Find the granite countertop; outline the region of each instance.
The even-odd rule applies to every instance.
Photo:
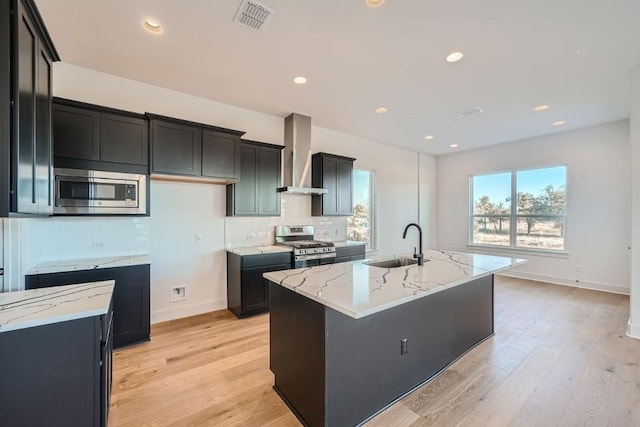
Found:
[[[234,248],[230,248],[226,251],[242,256],[249,255],[256,255],[270,253],[274,253],[291,252],[292,250],[290,247],[274,245],[268,245],[266,246],[242,247]]]
[[[93,258],[70,260],[66,260],[50,261],[39,264],[30,268],[25,271],[25,275],[31,275],[82,270],[89,270],[114,267],[148,264],[150,263],[150,256],[145,254],[140,255],[122,256]]]
[[[437,292],[525,263],[524,259],[430,249],[424,252],[425,263],[422,267],[416,264],[394,268],[384,268],[367,265],[366,262],[396,258],[389,257],[373,260],[366,260],[265,273],[264,277],[269,280],[352,317],[357,319],[407,302]],[[411,257],[412,253],[402,256]]]
[[[0,333],[65,321],[106,314],[110,306],[115,282],[114,280],[61,286],[6,293],[0,293]]]

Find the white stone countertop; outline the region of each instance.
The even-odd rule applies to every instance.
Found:
[[[335,241],[333,242],[335,247],[358,246],[366,245],[365,244],[365,242],[361,242],[346,240],[342,241]]]
[[[104,281],[36,289],[16,292],[0,293],[0,333],[65,321],[106,314],[110,306],[115,282],[114,280]]]
[[[268,245],[266,246],[242,247],[234,248],[230,248],[226,251],[242,256],[249,255],[255,255],[269,253],[274,253],[291,252],[292,250],[290,247],[274,245]]]
[[[39,264],[30,268],[25,271],[25,275],[31,275],[82,270],[89,270],[114,267],[148,264],[150,263],[150,256],[145,254],[140,255],[122,256],[93,258],[70,260],[64,260],[50,261]]]
[[[412,254],[368,260],[356,261],[265,273],[263,277],[356,319],[468,282],[525,263],[524,259],[430,249],[423,252],[425,261],[423,267],[416,264],[394,268],[383,268],[367,265],[368,262],[404,257],[412,258]]]

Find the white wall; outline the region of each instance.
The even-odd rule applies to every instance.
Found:
[[[625,293],[629,292],[629,259],[631,203],[629,199],[631,178],[629,160],[629,120],[598,126],[442,156],[437,158],[437,210],[438,248],[471,251],[468,247],[469,176],[521,168],[533,168],[565,164],[567,168],[567,208],[566,249],[570,254],[565,257],[551,257],[522,252],[517,256],[529,259],[528,263],[514,270],[513,274],[532,279]],[[499,255],[507,252],[489,251]],[[576,265],[580,265],[580,272],[576,272]]]
[[[149,229],[149,251],[151,255],[152,297],[152,321],[157,322],[223,308],[226,304],[225,212],[224,186],[151,181],[151,215]],[[245,138],[283,145],[283,118],[244,109],[63,63],[55,63],[54,68],[54,95],[60,97],[141,113],[148,112],[246,131]],[[419,220],[419,205],[434,206],[435,159],[426,154],[419,168],[417,153],[313,126],[312,131],[312,149],[350,156],[357,158],[356,167],[377,170],[378,240],[382,254],[411,251],[418,237],[402,241],[401,234],[405,224]],[[317,227],[326,229],[331,234],[339,233],[343,226],[341,220],[329,221],[308,218],[308,203],[289,199],[289,205],[301,212],[286,211],[285,196],[285,216],[291,218],[310,219]],[[170,287],[187,283],[187,301],[169,304]],[[425,176],[426,182],[420,193],[433,199],[418,203],[418,176]],[[29,231],[30,240],[37,239],[44,230],[37,226],[38,232]],[[203,243],[195,244],[195,232],[203,233]],[[30,250],[30,253],[56,252],[49,248]],[[230,219],[226,223],[239,226],[244,219]],[[31,264],[36,257],[27,254],[25,264]],[[104,219],[93,218],[94,224],[107,223]],[[262,236],[250,241],[260,245]],[[85,235],[78,233],[77,239],[90,239]],[[106,237],[105,245],[112,246]]]
[[[631,164],[632,174],[631,178],[632,212],[632,232],[631,275],[632,279],[631,292],[631,304],[630,308],[631,312],[628,334],[633,337],[640,339],[640,67],[636,67],[633,72],[632,91],[632,103],[630,120],[631,158]]]
[[[374,170],[376,183],[376,221],[377,227],[378,255],[388,255],[413,251],[418,241],[418,236],[413,234],[415,230],[411,231],[406,240],[402,240],[402,233],[407,223],[420,222],[419,211],[420,199],[419,183],[425,197],[431,196],[431,201],[423,202],[428,206],[433,206],[435,201],[435,161],[433,156],[425,154],[420,157],[416,152],[371,141],[318,127],[312,127],[312,148],[314,152],[327,152],[355,158],[354,168]],[[426,233],[424,247],[434,246],[430,234]],[[429,225],[422,223],[423,231],[431,230]],[[423,167],[419,166],[419,157],[425,159]],[[420,181],[419,171],[423,172],[424,180]]]

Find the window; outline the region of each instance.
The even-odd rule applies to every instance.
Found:
[[[471,188],[470,243],[511,248],[523,248],[547,250],[565,250],[566,209],[566,166],[559,166],[541,169],[515,171],[486,175],[472,176],[470,182]]]
[[[374,212],[374,171],[360,170],[353,169],[353,198],[354,207],[352,216],[347,218],[347,239],[354,241],[365,242],[367,251],[375,249]]]

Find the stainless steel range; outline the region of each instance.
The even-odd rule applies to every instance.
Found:
[[[330,242],[314,240],[314,229],[312,225],[307,225],[303,226],[275,226],[275,244],[285,246],[292,248],[292,268],[299,268],[334,263],[336,254],[334,244]]]

